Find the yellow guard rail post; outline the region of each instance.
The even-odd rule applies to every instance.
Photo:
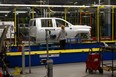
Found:
[[[112,6],[112,42],[114,39],[114,16],[115,18],[114,11],[114,6]]]
[[[100,29],[99,31],[100,28],[99,21],[100,17],[99,19],[100,10],[100,6],[98,6],[97,9],[97,41],[100,42]]]

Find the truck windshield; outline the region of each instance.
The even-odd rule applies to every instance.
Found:
[[[64,27],[69,27],[68,23],[62,20],[56,19],[56,26],[59,27],[62,25],[66,26]]]

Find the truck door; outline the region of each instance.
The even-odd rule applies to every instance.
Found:
[[[31,20],[29,23],[29,34],[31,38],[32,41],[35,41],[36,39],[37,28],[36,25],[36,20]]]
[[[42,34],[42,38],[45,38],[43,39],[45,42],[46,37],[46,33],[45,30],[48,29],[50,31],[47,31],[48,35],[49,42],[54,41],[56,37],[55,33],[54,35],[55,31],[54,33],[55,30],[52,19],[41,19],[41,32],[40,33]]]
[[[61,29],[61,25],[64,25],[65,27],[65,29],[67,33],[67,38],[71,38],[75,36],[75,34],[73,26],[70,25],[73,25],[68,22],[64,20],[58,19],[56,19],[56,25],[57,29],[56,30],[58,36],[58,34]]]

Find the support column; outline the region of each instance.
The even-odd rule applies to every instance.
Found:
[[[17,44],[17,40],[16,29],[16,25],[17,19],[16,21],[17,16],[16,11],[16,6],[14,9],[14,29],[15,35],[14,33],[15,42],[15,46]]]
[[[64,11],[64,16],[65,14],[64,19],[67,20],[67,8],[65,8]]]
[[[25,74],[25,54],[24,45],[20,46],[22,47],[22,74]]]
[[[97,30],[97,41],[100,42],[100,26],[99,24],[100,20],[99,22],[100,16],[99,18],[100,14],[100,7],[97,7],[97,28],[96,26]]]
[[[36,17],[34,15],[34,8],[32,8],[32,18]]]
[[[114,39],[114,21],[115,13],[114,15],[115,11],[113,6],[112,8],[112,42]]]

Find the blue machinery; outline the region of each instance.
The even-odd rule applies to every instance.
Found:
[[[59,49],[55,47],[56,48],[53,48],[53,44],[48,44],[49,48],[50,48],[48,52],[49,54],[49,59],[52,59],[54,62],[54,64],[68,63],[79,62],[85,62],[87,58],[88,54],[89,48],[93,48],[93,52],[95,52],[99,51],[99,45],[99,44],[95,42],[96,43],[76,43],[68,44],[67,42],[66,48],[68,49],[64,50],[59,50]],[[41,65],[40,61],[43,59],[46,59],[47,55],[46,54],[46,43],[45,45],[43,44],[41,48],[41,45],[32,46],[30,47],[31,49],[31,53],[30,51],[31,57],[31,65],[34,66]],[[22,64],[21,53],[23,52],[17,52],[17,47],[13,46],[15,47],[12,47],[12,52],[8,52],[7,54],[8,56],[7,58],[10,62],[10,67],[21,66]],[[103,53],[104,60],[111,60],[111,56],[108,54],[111,54],[111,52],[107,52]],[[28,66],[29,66],[29,53],[25,51],[25,65]],[[107,43],[110,44],[114,44],[114,42],[112,43]],[[102,42],[100,45],[103,45]],[[115,52],[114,55],[116,54]],[[115,57],[114,59],[116,59]],[[54,49],[51,49],[52,48]]]

